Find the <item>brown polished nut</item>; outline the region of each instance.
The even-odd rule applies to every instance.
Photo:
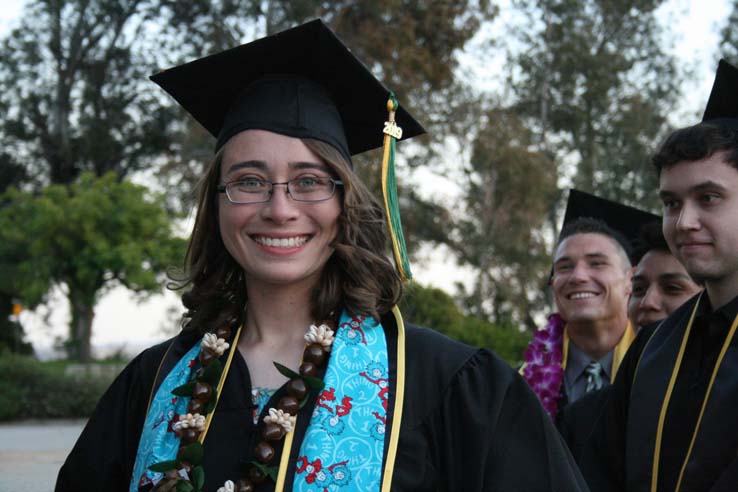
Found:
[[[250,465],[248,471],[248,479],[255,484],[259,484],[265,481],[267,477],[260,469],[253,465]]]
[[[279,425],[272,423],[268,423],[270,424],[265,424],[262,430],[262,437],[267,441],[275,442],[280,440],[284,437],[285,433],[284,429]]]
[[[206,366],[210,364],[211,361],[215,359],[215,355],[206,349],[204,349],[200,352],[199,357],[199,359],[202,365],[202,366]]]
[[[198,381],[195,385],[193,391],[193,398],[202,402],[207,402],[212,395],[212,387],[210,384]]]
[[[288,413],[293,416],[297,415],[299,411],[300,406],[299,402],[295,397],[291,396],[285,396],[280,399],[278,404],[278,408],[284,412]]]
[[[187,407],[187,412],[193,414],[197,413],[202,414],[203,406],[203,402],[199,402],[201,401],[195,399],[191,399]]]
[[[318,371],[318,367],[312,362],[307,361],[302,363],[299,369],[299,373],[304,376],[317,377]]]
[[[199,432],[192,428],[186,428],[188,429],[183,429],[179,431],[180,438],[183,445],[187,445],[192,443],[197,440],[199,436]]]
[[[179,469],[184,469],[188,473],[190,473],[193,467],[193,464],[183,458],[186,452],[187,446],[181,445],[177,454],[177,461],[179,464]]]
[[[274,458],[276,453],[273,447],[269,444],[263,441],[261,441],[255,446],[254,451],[257,460],[262,463],[269,464]]]
[[[321,344],[314,343],[306,347],[302,358],[306,361],[313,362],[317,366],[322,366],[325,359],[325,353]]]
[[[235,492],[254,492],[255,488],[252,482],[248,480],[244,479],[239,479],[235,484],[235,489],[234,487]]]
[[[306,383],[303,379],[292,379],[287,383],[286,390],[289,395],[293,396],[299,400],[301,400],[307,396],[308,390]]]
[[[229,340],[231,336],[231,329],[229,326],[225,325],[216,329],[215,333],[218,338],[221,338],[225,340]]]

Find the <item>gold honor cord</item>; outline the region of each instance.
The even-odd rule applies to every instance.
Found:
[[[292,431],[286,434],[283,445],[282,454],[280,461],[279,469],[275,487],[275,492],[283,492],[287,470],[289,463],[295,431],[297,423],[297,416],[296,416]]]
[[[237,344],[239,340],[242,327],[241,325],[237,331],[232,343],[233,343],[221,375],[221,377],[217,387],[216,400],[212,411],[207,415],[204,429],[200,435],[198,441],[203,444],[220,398],[222,389],[223,387],[233,359],[234,355],[237,350]]]
[[[381,492],[390,492],[398,446],[402,415],[404,398],[405,376],[405,335],[404,322],[401,314],[396,305],[392,308],[397,324],[397,358],[395,400],[393,411],[392,427],[388,445],[389,445],[385,467],[384,475],[382,481]]]
[[[692,438],[684,461],[680,472],[676,488],[676,492],[679,490],[685,470],[693,448],[702,419],[711,390],[720,366],[738,326],[738,314],[732,324],[728,334],[724,342],[720,353],[715,365],[701,408]]]
[[[676,380],[679,368],[681,364],[686,345],[698,307],[701,301],[702,295],[702,293],[691,314],[672,373],[665,397],[662,406],[658,423],[652,468],[651,491],[657,492],[658,474],[662,436],[665,417]]]
[[[626,327],[620,340],[613,351],[613,355],[611,375],[610,379],[611,383],[614,382],[618,369],[619,369],[623,359],[629,348],[635,338],[635,332],[632,327],[630,320],[628,320]]]

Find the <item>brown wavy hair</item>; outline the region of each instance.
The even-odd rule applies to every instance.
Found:
[[[350,313],[378,318],[387,312],[398,302],[402,292],[402,283],[391,261],[386,254],[387,236],[383,208],[352,169],[344,157],[328,143],[312,139],[300,139],[314,152],[323,159],[344,186],[339,188],[341,203],[337,235],[331,245],[335,250],[324,267],[320,278],[311,295],[311,311],[316,322],[338,317],[342,308]],[[247,302],[244,271],[226,250],[220,235],[218,215],[218,186],[223,153],[222,148],[213,159],[198,186],[198,205],[196,218],[185,259],[185,270],[181,279],[174,279],[178,288],[192,286],[182,297],[185,313],[184,328],[204,333],[225,325],[236,326],[242,323]]]

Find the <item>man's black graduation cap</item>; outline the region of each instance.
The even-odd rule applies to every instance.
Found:
[[[569,195],[563,222],[562,229],[568,224],[579,218],[587,217],[600,220],[623,237],[615,238],[622,245],[624,249],[631,257],[631,261],[635,261],[631,254],[637,243],[642,227],[646,224],[656,221],[661,222],[661,217],[645,211],[574,189],[571,189]]]
[[[247,129],[261,129],[299,138],[315,138],[333,145],[351,162],[351,156],[383,145],[383,124],[387,117],[387,102],[390,92],[321,20],[315,20],[294,28],[157,73],[150,78],[171,95],[217,139],[216,152],[234,134]],[[403,139],[425,133],[423,127],[401,106],[396,113],[396,122],[403,131]]]
[[[714,82],[705,111],[703,115],[702,121],[722,126],[726,126],[734,129],[738,129],[738,69],[723,59],[721,59],[719,63]]]

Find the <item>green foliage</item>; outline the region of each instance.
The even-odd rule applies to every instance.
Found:
[[[178,460],[187,462],[193,465],[197,465],[201,464],[203,456],[203,451],[202,444],[197,441],[180,449]]]
[[[175,468],[179,465],[176,460],[171,460],[169,461],[159,462],[148,467],[148,469],[154,472],[158,472],[163,473]]]
[[[451,241],[460,261],[474,268],[475,278],[470,291],[462,290],[461,295],[469,312],[479,318],[500,324],[518,323],[532,329],[533,323],[529,313],[544,304],[543,293],[549,261],[548,246],[539,232],[546,219],[548,207],[557,193],[555,169],[550,159],[544,153],[534,150],[533,133],[525,127],[521,119],[510,110],[492,109],[481,118],[481,125],[472,146],[472,154],[466,173],[463,217],[457,220]]]
[[[738,25],[738,0],[733,0],[731,12],[720,33],[721,37],[720,51],[721,55],[734,65],[738,63],[738,30],[736,30],[736,25]]]
[[[663,0],[632,0],[616,2],[593,0],[575,0],[566,2],[539,0],[533,2],[517,2],[528,28],[515,31],[521,45],[514,62],[516,74],[511,83],[518,100],[518,110],[528,117],[541,139],[543,148],[555,155],[561,174],[572,177],[575,187],[626,203],[656,205],[656,176],[649,164],[649,157],[655,145],[668,128],[666,118],[678,97],[680,78],[675,59],[665,51],[655,12]],[[575,163],[574,173],[563,169],[563,161]]]
[[[28,306],[41,302],[52,285],[65,285],[72,310],[71,341],[81,345],[79,356],[89,355],[89,332],[94,306],[100,295],[113,285],[120,284],[142,295],[161,291],[161,275],[170,265],[182,264],[184,240],[172,237],[172,220],[159,204],[161,199],[149,193],[145,187],[119,180],[111,173],[99,179],[86,172],[71,186],[51,185],[38,194],[25,192],[11,188],[5,195],[8,205],[0,209],[0,273],[0,291],[15,292]]]
[[[30,0],[25,5],[19,26],[0,41],[0,108],[4,108],[0,128],[5,151],[15,156],[21,155],[29,176],[42,175],[54,183],[70,183],[83,171],[90,171],[100,176],[111,171],[123,177],[150,164],[150,159],[168,148],[174,111],[163,103],[147,76],[155,70],[156,58],[151,56],[151,48],[159,46],[147,37],[155,24],[148,23],[158,11],[159,0]]]
[[[193,381],[184,384],[173,389],[171,393],[176,396],[187,397],[191,397],[196,383]]]
[[[195,489],[199,491],[204,485],[204,470],[201,466],[197,466],[192,469],[192,477],[194,484]]]
[[[437,288],[427,287],[414,283],[409,286],[399,306],[405,321],[411,323],[432,328],[461,342],[474,346],[490,348],[514,367],[519,365],[523,351],[529,339],[529,335],[511,326],[497,325],[470,315],[464,315],[459,309],[450,295]]]
[[[223,371],[223,367],[219,359],[214,359],[205,368],[202,375],[199,377],[199,381],[207,383],[212,386],[216,386],[220,380]]]
[[[51,363],[42,363],[30,357],[6,354],[0,357],[0,421],[33,418],[77,418],[89,416],[106,388],[111,382],[109,378],[96,378],[88,377],[80,379],[64,376],[65,364]]]

